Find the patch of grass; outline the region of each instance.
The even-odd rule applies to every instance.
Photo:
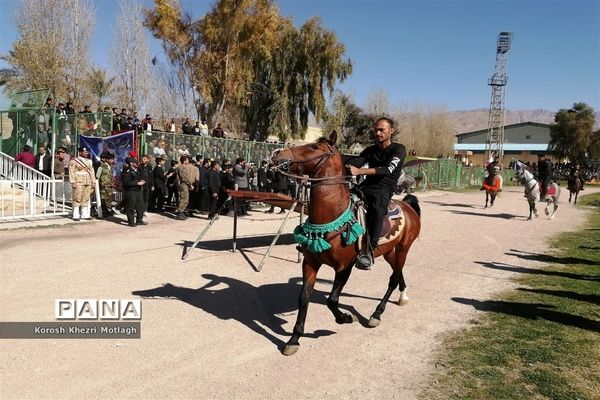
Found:
[[[578,205],[581,206],[589,206],[600,207],[600,193],[588,194],[581,196],[586,192],[584,191],[585,192],[580,192],[580,196],[578,199]]]
[[[519,275],[515,280],[520,287],[489,301],[466,299],[460,301],[485,312],[475,325],[471,320],[471,327],[445,339],[436,364],[437,368],[420,397],[424,399],[583,399],[600,399],[600,213],[593,212],[583,230],[563,234],[552,241],[553,253],[537,255],[539,260],[551,260],[538,274]],[[600,201],[600,194],[582,196],[578,205],[584,207]]]

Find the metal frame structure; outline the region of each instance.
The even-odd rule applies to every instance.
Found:
[[[486,143],[485,155],[487,161],[497,155],[501,163],[504,155],[503,149],[505,116],[505,88],[507,84],[506,68],[507,54],[510,49],[512,38],[512,32],[501,32],[497,40],[496,61],[494,73],[488,81],[488,85],[492,87],[488,124],[488,133]]]

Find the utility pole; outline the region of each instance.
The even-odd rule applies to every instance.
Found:
[[[492,89],[489,113],[487,138],[485,152],[486,162],[495,156],[499,157],[500,162],[502,162],[503,156],[504,129],[505,119],[505,89],[507,82],[506,70],[507,54],[510,49],[512,37],[512,32],[501,32],[498,37],[496,51],[496,62],[493,76],[488,80],[488,84]]]

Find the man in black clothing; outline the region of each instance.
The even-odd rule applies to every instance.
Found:
[[[182,130],[183,134],[187,134],[192,135],[194,134],[194,128],[191,122],[189,117],[187,117],[182,125]]]
[[[273,192],[282,194],[287,195],[289,194],[289,189],[288,178],[280,170],[276,169],[274,173],[273,182]],[[271,205],[270,209],[264,212],[267,213],[274,213],[274,207],[275,206]],[[285,209],[281,208],[279,214],[285,213]]]
[[[546,196],[547,188],[551,181],[552,173],[552,166],[551,161],[545,158],[545,154],[538,154],[538,162],[537,166],[538,178],[540,180],[541,184],[540,196],[540,200],[544,200]]]
[[[219,195],[221,188],[221,179],[219,175],[220,169],[220,164],[216,161],[210,161],[210,168],[208,174],[208,179],[207,190],[209,197],[209,201],[208,212],[209,210],[208,219],[213,218],[216,214]]]
[[[155,159],[156,165],[153,170],[153,175],[152,173],[153,181],[153,202],[151,206],[155,211],[162,212],[163,210],[163,206],[168,195],[167,190],[166,178],[165,173],[163,167],[165,163],[164,159],[159,157]]]
[[[139,167],[140,173],[145,183],[142,187],[142,196],[144,207],[143,213],[147,212],[150,201],[150,194],[153,190],[153,178],[152,180],[153,172],[153,168],[150,162],[150,157],[147,155],[142,155],[142,161]]]
[[[267,161],[263,160],[260,167],[257,172],[257,178],[258,188],[259,192],[271,192],[271,181],[269,178],[269,166]]]
[[[387,118],[379,118],[374,124],[374,136],[376,143],[363,150],[359,156],[348,163],[347,167],[351,175],[366,175],[365,179],[359,186],[368,208],[366,217],[368,240],[368,248],[358,257],[356,267],[367,270],[371,268],[373,261],[373,251],[377,246],[383,219],[386,215],[389,202],[396,188],[397,182],[402,170],[402,166],[406,155],[406,149],[404,145],[392,142],[392,136],[395,132],[392,119]]]
[[[233,167],[231,163],[225,163],[225,160],[222,167],[223,170],[220,175],[221,183],[221,189],[219,193],[217,206],[217,210],[219,210],[223,204],[227,201],[228,197],[227,189],[233,190],[235,187],[235,178],[233,175]],[[223,210],[222,213],[226,215],[229,210]]]
[[[147,225],[147,222],[143,221],[144,207],[142,196],[142,188],[146,183],[142,178],[142,176],[138,168],[138,160],[130,156],[126,161],[130,168],[124,169],[122,178],[123,186],[125,191],[127,219],[129,227],[134,227],[137,225]]]

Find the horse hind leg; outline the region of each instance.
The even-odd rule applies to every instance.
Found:
[[[550,216],[549,215],[549,219],[553,219],[558,208],[558,205],[557,200],[559,199],[554,199],[553,204],[553,210]]]
[[[392,293],[397,287],[401,288],[401,293],[407,289],[402,274],[402,269],[405,263],[408,251],[408,250],[402,249],[401,251],[395,250],[393,255],[385,257],[392,267],[393,271],[389,279],[388,287],[385,294],[368,321],[368,327],[378,327],[381,321],[381,316],[385,310],[388,301]],[[407,301],[409,297],[405,294]]]
[[[398,287],[400,292],[400,296],[398,301],[398,305],[402,306],[407,304],[409,302],[409,298],[407,294],[407,287],[404,278],[403,274],[403,270],[401,268],[399,275],[399,282]]]

